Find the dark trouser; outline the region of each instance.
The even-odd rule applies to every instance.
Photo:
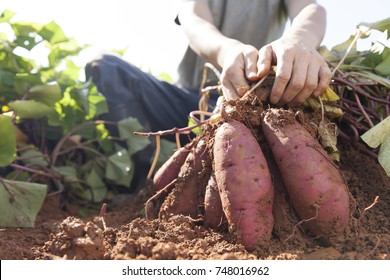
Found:
[[[98,90],[105,96],[108,106],[109,112],[105,119],[113,121],[118,121],[130,116],[137,118],[143,126],[145,131],[152,132],[171,129],[175,127],[179,128],[188,126],[188,114],[192,111],[198,109],[199,93],[199,89],[192,90],[180,88],[172,84],[157,79],[151,75],[140,70],[136,67],[115,56],[109,55],[103,55],[103,56],[87,64],[85,69],[87,80],[91,77]],[[135,155],[136,173],[132,185],[138,185],[142,183],[149,169],[153,149],[151,147]],[[216,104],[216,96],[212,96],[211,104]],[[182,141],[186,141],[189,137],[182,137]],[[170,140],[175,138],[171,135]]]

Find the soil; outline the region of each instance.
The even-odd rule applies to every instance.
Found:
[[[340,143],[341,161],[340,168],[347,181],[351,193],[356,202],[356,206],[350,226],[343,236],[336,240],[326,241],[313,238],[304,233],[295,220],[284,223],[296,225],[288,230],[275,227],[274,233],[268,247],[249,253],[227,233],[221,233],[205,228],[189,217],[180,215],[173,217],[166,221],[156,219],[147,221],[143,216],[144,204],[151,194],[146,187],[134,195],[123,194],[116,207],[108,207],[104,219],[98,214],[85,218],[78,218],[61,209],[59,197],[55,195],[48,196],[37,218],[35,228],[0,228],[0,259],[168,259],[322,259],[357,259],[362,260],[373,259],[390,260],[390,179],[374,159],[361,153],[348,143]],[[380,197],[376,204],[368,210],[363,210],[374,202],[376,196]]]
[[[182,215],[175,215],[166,219],[145,219],[145,203],[153,194],[150,187],[146,186],[134,194],[121,194],[113,200],[102,214],[96,213],[85,218],[77,217],[62,209],[59,195],[49,194],[36,220],[35,228],[0,228],[0,259],[151,259],[155,260],[166,259],[202,260],[211,259],[262,259],[273,260],[277,259],[322,260],[346,259],[351,260],[390,260],[390,179],[376,160],[362,152],[348,141],[340,139],[338,146],[340,153],[340,162],[339,167],[349,188],[352,203],[350,222],[342,236],[328,240],[312,236],[304,230],[303,222],[298,219],[282,192],[275,190],[275,202],[282,207],[274,207],[275,225],[269,245],[248,253],[229,232],[217,231],[204,227],[201,221]]]

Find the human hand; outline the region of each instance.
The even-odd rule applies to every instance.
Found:
[[[249,88],[249,81],[254,81],[258,79],[258,71],[257,67],[258,57],[258,49],[250,45],[243,44],[239,42],[235,42],[227,47],[223,50],[222,69],[220,80],[223,94],[226,100],[232,100],[241,97]]]
[[[270,101],[275,104],[281,105],[288,104],[295,105],[300,104],[312,95],[316,97],[320,96],[328,87],[332,77],[331,72],[326,62],[314,48],[308,47],[303,44],[289,38],[281,38],[259,49],[258,65],[259,73],[260,78],[270,71],[271,65],[276,65],[276,76],[270,97]]]

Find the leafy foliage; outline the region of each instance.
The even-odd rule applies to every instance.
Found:
[[[80,46],[75,39],[67,37],[62,29],[54,22],[44,24],[33,22],[12,22],[14,12],[7,10],[0,15],[0,24],[9,25],[14,34],[0,33],[0,189],[1,204],[0,226],[33,226],[37,214],[48,191],[59,191],[66,195],[66,205],[71,207],[74,203],[85,205],[103,202],[114,189],[109,186],[130,187],[134,172],[133,155],[152,143],[149,139],[133,135],[133,131],[143,131],[142,127],[136,119],[131,118],[121,121],[118,125],[120,139],[112,137],[105,127],[118,124],[100,120],[100,116],[108,111],[105,98],[90,81],[79,81],[79,72],[83,69],[75,64],[71,59],[88,46]],[[48,48],[48,65],[39,65],[34,60],[18,55],[20,48],[28,52],[36,48]],[[116,140],[126,144],[119,145]]]
[[[360,145],[361,149],[371,155],[375,156],[390,177],[390,151],[389,147],[390,137],[390,129],[388,118],[390,111],[390,41],[388,35],[390,28],[390,18],[389,18],[372,23],[361,23],[357,26],[356,33],[344,42],[335,46],[330,50],[322,48],[321,53],[326,60],[330,62],[334,69],[334,87],[340,98],[338,102],[339,106],[343,111],[343,117],[341,123],[344,127],[343,128],[350,140],[356,144],[362,144],[358,141],[361,139],[370,147],[375,150],[368,150],[364,145]],[[380,34],[380,38],[373,42],[369,50],[358,51],[355,43],[359,40],[365,40],[371,36],[374,31]]]
[[[388,117],[372,128],[365,133],[361,136],[362,140],[368,144],[372,148],[376,148],[380,147],[378,155],[378,160],[385,170],[388,176],[390,176],[390,115]]]
[[[0,166],[6,166],[10,164],[10,163],[14,161],[16,154],[16,137],[11,120],[12,119],[6,116],[0,115],[0,128],[1,126],[0,135]]]
[[[34,183],[10,180],[0,180],[0,203],[1,207],[0,216],[1,226],[6,227],[11,227],[15,226],[20,227],[34,227],[35,218],[43,203],[47,190],[47,186],[43,184]]]

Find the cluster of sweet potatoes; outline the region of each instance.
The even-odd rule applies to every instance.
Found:
[[[164,198],[159,208],[159,217],[165,219],[178,214],[188,215],[215,230],[228,230],[235,235],[247,250],[253,250],[260,246],[266,245],[270,239],[274,228],[274,184],[276,174],[272,174],[259,142],[259,132],[265,140],[272,154],[283,183],[296,214],[302,222],[302,226],[313,235],[328,238],[342,233],[348,225],[350,214],[349,191],[340,171],[319,143],[297,120],[292,110],[276,109],[250,109],[243,115],[237,103],[227,109],[218,122],[208,126],[204,133],[176,152],[156,173],[153,180],[155,192]]]

